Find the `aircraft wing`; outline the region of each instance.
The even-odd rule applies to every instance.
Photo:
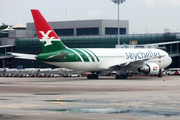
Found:
[[[142,61],[138,61],[124,62],[115,62],[115,63],[110,65],[109,68],[112,69],[119,67],[123,67],[127,66],[125,67],[130,66],[139,67],[144,65],[144,62],[148,60],[140,60]]]
[[[16,58],[23,59],[36,60],[36,55],[30,54],[17,53],[7,52],[7,53],[12,55]]]
[[[162,55],[160,56],[149,58],[137,60],[133,60],[128,62],[119,62],[118,64],[118,61],[113,64],[115,65],[111,65],[109,68],[119,67],[126,66],[131,65],[129,66],[139,67],[144,65],[144,62],[149,60],[152,59],[164,57],[166,55]]]
[[[166,55],[162,55],[160,56],[149,58],[144,59],[140,60],[133,61],[128,64],[135,67],[139,67],[144,65],[144,62],[149,60],[152,59],[160,58],[165,56]]]

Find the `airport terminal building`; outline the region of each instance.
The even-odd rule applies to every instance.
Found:
[[[118,30],[117,26],[118,20],[78,20],[76,21],[67,21],[49,22],[52,27],[63,42],[67,46],[71,48],[114,48],[118,43],[117,36]],[[50,65],[37,61],[16,59],[12,56],[7,54],[7,52],[27,53],[30,54],[38,54],[42,52],[40,44],[35,27],[34,23],[27,23],[26,29],[16,29],[8,31],[3,37],[0,37],[0,67],[17,68],[55,68],[55,66]],[[170,67],[180,67],[180,33],[172,33],[168,32],[164,33],[159,33],[137,34],[129,34],[129,20],[120,20],[120,31],[121,47],[127,48],[128,47],[141,48],[146,47],[150,48],[153,47],[157,47],[166,48],[166,50],[173,59],[173,62]]]

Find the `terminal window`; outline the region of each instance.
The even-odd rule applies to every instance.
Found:
[[[54,30],[58,36],[73,36],[74,34],[74,30],[72,29],[54,29]]]
[[[84,35],[99,35],[99,28],[77,28],[77,36]]]
[[[117,35],[118,33],[118,28],[111,28],[107,27],[109,28],[105,28],[105,34],[108,35]],[[123,34],[121,35],[126,34],[126,28],[120,28],[120,34]]]

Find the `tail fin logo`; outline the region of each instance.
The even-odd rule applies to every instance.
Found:
[[[49,39],[49,35],[52,31],[53,30],[48,30],[50,31],[47,31],[46,35],[43,31],[39,31],[42,35],[43,36],[42,39],[39,40],[42,42],[46,42],[45,46],[44,44],[45,47],[49,45],[52,45],[51,41],[54,40],[55,37],[50,37]]]

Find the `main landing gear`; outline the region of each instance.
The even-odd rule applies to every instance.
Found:
[[[158,75],[158,77],[162,77],[163,75],[162,71],[161,70],[160,68]]]
[[[87,77],[87,79],[98,79],[99,77],[99,75],[97,74],[88,74]]]
[[[118,79],[127,79],[128,76],[126,75],[116,75],[115,78]]]

